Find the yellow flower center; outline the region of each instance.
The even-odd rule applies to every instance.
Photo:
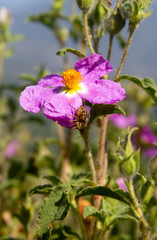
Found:
[[[69,92],[70,90],[70,94],[71,93],[80,89],[82,88],[78,85],[82,82],[80,81],[84,78],[81,75],[81,73],[76,71],[75,69],[68,69],[67,71],[63,72],[62,77],[63,80],[62,81],[63,83],[66,87]]]

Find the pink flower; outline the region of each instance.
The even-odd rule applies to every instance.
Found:
[[[27,87],[21,94],[20,99],[20,104],[26,111],[36,113],[40,112],[43,107],[43,114],[48,118],[54,121],[56,121],[61,125],[68,128],[71,128],[76,115],[76,112],[83,103],[83,99],[87,101],[94,104],[112,104],[117,102],[125,98],[125,90],[121,87],[120,83],[117,83],[110,80],[99,79],[105,75],[112,71],[112,68],[107,60],[103,59],[103,57],[97,54],[93,54],[83,59],[79,59],[75,64],[75,69],[69,69],[62,74],[62,76],[55,74],[46,76],[37,83],[37,85]]]
[[[117,177],[116,182],[119,188],[123,189],[124,191],[128,191],[128,190],[123,178],[121,177],[119,178],[118,179]]]
[[[11,158],[16,154],[18,147],[18,143],[15,141],[10,141],[7,146],[6,149],[6,153],[5,151],[6,158]]]
[[[3,25],[6,21],[10,19],[10,12],[6,9],[8,8],[2,7],[0,7],[0,25]]]
[[[151,128],[147,125],[146,126],[140,127],[139,130],[134,133],[133,137],[133,141],[136,148],[141,148],[141,152],[147,157],[151,158],[156,155],[157,155],[157,137],[153,132]]]
[[[113,114],[109,116],[109,118],[113,123],[116,127],[121,128],[125,128],[129,126],[135,126],[136,124],[136,116],[132,114],[133,115],[125,116],[121,114]]]

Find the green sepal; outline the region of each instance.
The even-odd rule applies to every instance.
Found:
[[[80,58],[85,58],[86,57],[83,53],[78,50],[70,48],[63,48],[56,52],[56,55],[61,56],[66,56],[64,55],[68,52],[73,54],[79,57]]]
[[[140,79],[133,76],[127,75],[122,75],[115,80],[117,82],[121,80],[128,80],[134,83],[144,89],[150,96],[154,101],[156,104],[157,102],[157,87],[153,79],[149,78]]]
[[[114,191],[113,191],[110,189],[106,187],[100,186],[98,187],[89,187],[85,188],[82,190],[80,190],[76,196],[76,198],[88,195],[97,195],[104,196],[116,199],[117,200],[121,201],[127,204],[129,204],[128,201],[127,202],[124,198]]]
[[[116,105],[112,104],[96,104],[92,106],[90,112],[90,116],[88,124],[90,124],[96,117],[104,115],[105,117],[105,115],[118,113],[121,114],[126,115],[125,112],[119,105],[115,104]]]
[[[47,198],[45,198],[44,202],[41,207],[39,211],[39,214],[37,222],[38,226],[38,227],[37,231],[39,236],[42,237],[44,233],[46,233],[51,222],[55,221],[56,220],[63,220],[67,215],[69,209],[69,205],[68,198],[64,191],[67,189],[67,186],[63,185],[62,187],[58,187],[54,188]]]

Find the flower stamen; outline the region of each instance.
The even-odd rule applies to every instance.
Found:
[[[65,85],[68,90],[76,91],[82,88],[78,85],[82,82],[80,81],[84,78],[81,75],[81,73],[76,71],[75,69],[68,69],[67,71],[63,72],[62,77],[63,80],[62,81],[64,85]]]

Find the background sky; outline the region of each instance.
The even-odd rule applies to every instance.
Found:
[[[34,67],[44,63],[50,72],[56,72],[62,69],[62,58],[55,55],[59,48],[59,45],[52,34],[49,29],[37,23],[27,22],[26,20],[28,16],[49,10],[52,0],[13,0],[0,0],[0,6],[5,6],[11,11],[13,20],[12,31],[15,35],[17,33],[25,35],[25,40],[12,45],[15,49],[15,54],[12,58],[5,60],[4,78],[6,82],[17,82],[17,76],[22,73],[34,73]],[[144,20],[138,29],[135,33],[128,57],[123,70],[123,73],[131,74],[142,78],[145,77],[152,77],[157,83],[157,32],[156,28],[157,18],[157,0],[155,0],[153,4],[154,11],[151,17]],[[117,69],[123,52],[118,48],[118,43],[114,41],[111,64],[115,70]],[[108,45],[108,39],[106,38],[101,41],[100,53],[105,57]],[[66,0],[67,5],[66,9],[67,13],[71,5],[71,0]],[[127,38],[128,34],[127,29],[124,29],[124,34]],[[72,47],[76,47],[69,42],[68,42],[67,46]]]

